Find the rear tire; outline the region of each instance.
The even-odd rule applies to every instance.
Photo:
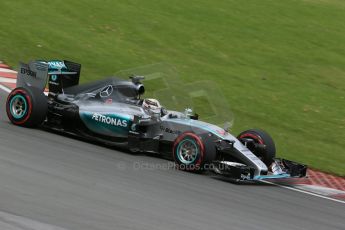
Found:
[[[28,88],[18,87],[11,91],[7,98],[6,105],[6,109],[7,115],[10,121],[14,124],[19,126],[30,127],[34,127],[40,125],[45,120],[47,112],[48,107],[47,102],[47,97],[39,89],[32,87]]]
[[[243,132],[239,134],[237,138],[244,144],[246,142],[242,139],[251,139],[257,144],[265,145],[265,149],[258,149],[253,146],[247,146],[257,157],[261,158],[262,161],[269,167],[275,158],[276,152],[275,144],[271,136],[266,132],[260,129],[251,129],[249,130],[243,131]]]

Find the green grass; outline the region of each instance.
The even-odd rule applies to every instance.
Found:
[[[280,156],[308,164],[312,167],[345,176],[345,3],[341,0],[248,0],[244,1],[232,0],[173,0],[169,1],[155,0],[106,0],[102,1],[88,0],[51,1],[3,0],[0,4],[0,58],[15,66],[19,60],[62,58],[82,63],[82,78],[86,81],[102,76],[111,75],[119,70],[163,61],[175,66],[184,80],[190,83],[199,79],[215,81],[223,90],[235,115],[235,125],[233,129],[235,133],[253,127],[262,127],[272,134],[277,143]]]

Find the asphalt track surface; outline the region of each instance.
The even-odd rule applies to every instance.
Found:
[[[10,124],[5,113],[5,103],[6,93],[0,90],[0,229],[10,230],[55,229],[132,229],[239,229],[243,230],[258,229],[266,230],[271,229],[323,229],[345,229],[345,205],[340,203],[270,185],[238,185],[216,179],[208,175],[198,175],[165,168],[169,162],[163,159],[150,156],[131,154],[41,130],[21,128]],[[147,166],[143,169],[139,169],[139,165]]]

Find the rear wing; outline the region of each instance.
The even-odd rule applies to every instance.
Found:
[[[53,95],[57,94],[64,93],[64,88],[70,87],[79,84],[79,80],[80,76],[81,66],[80,64],[69,61],[63,60],[65,61],[60,61],[56,60],[58,61],[49,61],[48,64],[48,74],[49,78],[48,83],[49,91],[49,95]]]
[[[17,87],[35,87],[43,92],[48,82],[49,94],[51,96],[64,92],[63,89],[69,87],[79,84],[80,73],[81,69],[81,65],[70,61],[52,60],[54,61],[32,61],[28,63],[30,64],[20,63],[19,70],[17,76]]]

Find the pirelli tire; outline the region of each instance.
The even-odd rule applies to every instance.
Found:
[[[28,127],[35,127],[43,123],[46,117],[47,113],[48,106],[47,102],[47,98],[42,91],[36,88],[32,87],[28,87],[24,88],[19,86],[10,92],[7,98],[6,105],[6,109],[7,115],[10,121],[14,124],[19,126]]]
[[[245,143],[244,139],[249,139],[253,140],[255,144],[259,144],[260,145],[265,147],[263,148],[255,148],[254,145],[246,146],[258,157],[269,167],[273,161],[276,155],[276,149],[275,144],[272,138],[266,131],[259,129],[251,129],[242,132],[238,135],[238,139],[244,144]]]
[[[215,159],[216,153],[215,148],[207,142],[207,140],[191,132],[186,132],[177,137],[173,145],[173,157],[175,162],[180,170],[195,172],[201,172],[208,168],[210,163]]]

